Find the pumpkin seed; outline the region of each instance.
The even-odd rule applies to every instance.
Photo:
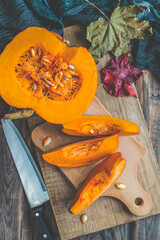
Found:
[[[61,94],[58,90],[57,92],[57,87],[56,88],[54,87],[50,89],[52,90],[51,91],[55,94],[61,96]],[[55,88],[56,90],[56,91],[54,90]],[[53,88],[54,88],[54,89],[53,90]]]
[[[46,58],[43,58],[43,62],[49,63],[53,63],[48,59]]]
[[[52,139],[51,137],[48,137],[44,139],[43,144],[44,147],[50,144]]]
[[[45,72],[45,76],[48,78],[51,78],[52,76],[50,72]]]
[[[34,48],[32,46],[31,51],[32,58],[33,57],[35,57],[36,53]]]
[[[43,79],[42,82],[47,88],[51,87],[47,84],[46,83]]]
[[[67,71],[64,71],[64,76],[67,78],[72,78],[71,74]]]
[[[37,84],[34,84],[33,89],[35,92],[37,89]]]
[[[106,134],[108,130],[108,128],[107,127],[103,127],[98,130],[98,134],[103,135],[101,134]]]
[[[60,82],[62,80],[63,72],[59,71],[61,72],[56,73],[55,78],[55,82]]]
[[[63,69],[67,69],[68,67],[67,63],[65,62],[63,62],[60,66],[59,64],[59,68]]]
[[[45,79],[43,80],[50,85],[55,86],[55,84],[51,83],[49,80]]]
[[[92,128],[91,130],[90,128],[89,133],[94,134],[94,130]]]
[[[81,219],[82,223],[86,223],[88,219],[88,217],[86,213],[82,215]]]
[[[59,59],[58,57],[54,64],[57,66],[59,66],[63,61],[63,59],[59,57]]]
[[[74,69],[75,69],[75,66],[74,66],[70,64],[71,65],[68,65],[69,68]]]
[[[123,190],[126,188],[126,185],[122,183],[119,183],[119,182],[115,184],[118,189]]]

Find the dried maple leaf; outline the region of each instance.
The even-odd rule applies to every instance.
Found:
[[[100,18],[96,21],[91,23],[87,28],[87,34],[86,39],[91,43],[91,47],[88,49],[93,56],[96,62],[98,63],[102,56],[108,51],[110,51],[117,57],[121,55],[126,52],[131,52],[130,47],[130,39],[142,39],[148,36],[153,34],[152,29],[148,21],[143,20],[136,18],[136,15],[142,12],[148,8],[144,8],[146,7],[135,5],[128,6],[120,7],[115,8],[109,20],[109,19]]]
[[[134,91],[131,85],[133,83],[144,73],[140,71],[140,70],[128,64],[128,53],[126,53],[121,56],[116,58],[111,61],[111,64],[102,70],[102,79],[105,90],[113,96],[119,97],[126,96],[136,96]]]

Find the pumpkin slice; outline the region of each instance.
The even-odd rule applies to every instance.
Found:
[[[42,156],[45,161],[54,165],[61,167],[77,167],[91,164],[99,161],[106,157],[106,155],[108,155],[116,151],[119,145],[118,136],[119,135],[114,135],[114,136],[103,138],[92,139],[78,142],[63,146],[49,153],[43,154]]]
[[[123,119],[107,116],[93,116],[89,115],[91,116],[81,116],[75,120],[73,121],[63,125],[63,132],[70,135],[83,136],[89,137],[92,136],[111,135],[117,134],[120,136],[125,136],[139,134],[140,130],[139,126],[132,122]]]
[[[31,27],[20,33],[9,43],[0,56],[0,94],[7,103],[18,108],[31,108],[44,119],[52,123],[66,123],[78,117],[87,110],[95,95],[97,87],[97,68],[93,58],[86,48],[80,47],[72,47],[63,42],[59,38],[59,37],[45,29],[37,27]]]
[[[89,175],[88,177],[76,194],[75,197],[71,203],[69,209],[72,214],[78,214],[89,206],[95,201],[116,181],[123,171],[125,167],[126,163],[126,160],[121,156],[123,155],[119,152],[111,154],[108,158],[107,158],[95,167]]]

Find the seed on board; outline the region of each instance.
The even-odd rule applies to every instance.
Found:
[[[52,139],[51,137],[46,137],[43,142],[43,145],[44,147],[50,144]]]
[[[126,188],[126,185],[122,183],[117,183],[115,184],[118,189],[123,190]]]
[[[91,130],[90,128],[89,133],[94,134],[94,130],[92,128]]]
[[[88,219],[88,217],[86,213],[82,215],[81,219],[82,223],[86,223]]]

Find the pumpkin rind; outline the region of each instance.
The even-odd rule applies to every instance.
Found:
[[[31,27],[20,33],[9,43],[0,56],[0,94],[5,101],[10,105],[19,108],[30,108],[34,109],[36,113],[49,122],[56,123],[65,123],[70,121],[76,118],[86,111],[91,103],[95,95],[97,86],[97,70],[96,65],[93,59],[88,50],[82,47],[71,47],[64,43],[56,36],[45,29],[37,27]],[[54,57],[59,55],[69,65],[74,65],[79,74],[80,78],[82,82],[81,86],[75,97],[69,100],[65,101],[54,101],[46,97],[40,98],[33,96],[32,91],[28,91],[28,89],[22,86],[21,82],[17,78],[15,71],[16,65],[23,54],[33,46],[35,46],[38,44],[42,44],[45,49]]]
[[[126,164],[126,160],[123,158],[121,152],[117,152],[112,154],[95,167],[89,175],[88,177],[80,188],[77,192],[69,207],[70,212],[75,215],[79,213],[85,209],[89,206],[101,196],[118,178],[122,173],[124,169]]]
[[[88,140],[78,142],[63,146],[51,152],[43,154],[42,156],[44,160],[51,164],[61,167],[77,167],[91,164],[99,161],[106,157],[108,155],[116,151],[119,145],[118,136],[119,135],[114,135],[114,136],[103,138],[90,139]]]
[[[62,131],[67,134],[71,135],[82,136],[90,137],[90,136],[94,137],[95,136],[102,136],[118,134],[120,136],[127,136],[132,135],[139,134],[140,130],[139,126],[136,124],[130,121],[118,118],[107,116],[94,116],[89,115],[91,116],[81,116],[78,118],[66,124],[63,124],[63,128]]]

